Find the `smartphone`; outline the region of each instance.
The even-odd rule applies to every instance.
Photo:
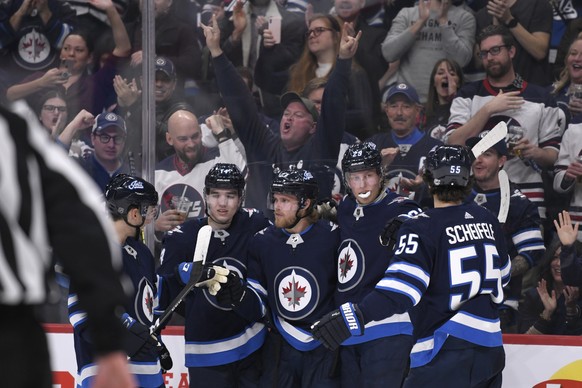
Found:
[[[268,20],[268,28],[271,32],[275,41],[275,44],[279,44],[281,41],[281,26],[282,18],[279,16],[270,16]]]
[[[226,13],[232,13],[236,4],[238,0],[231,0],[225,8],[226,9],[224,9]],[[243,5],[246,4],[247,0],[242,0],[242,3]]]
[[[69,59],[62,59],[61,62],[60,68],[62,69],[61,78],[66,79],[68,79],[71,75],[72,74],[73,60]]]

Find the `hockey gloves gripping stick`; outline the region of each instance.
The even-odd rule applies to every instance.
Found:
[[[364,332],[364,321],[362,315],[356,304],[348,303],[341,304],[340,309],[327,314],[311,326],[313,337],[321,342],[329,350],[336,350],[344,341],[352,336],[361,336]]]
[[[199,282],[194,285],[199,288],[208,288],[210,295],[215,295],[221,287],[221,283],[227,283],[227,277],[230,271],[224,267],[213,265],[205,265],[200,276]],[[189,282],[192,269],[192,262],[181,262],[177,268],[177,271],[181,282],[185,285]]]
[[[380,244],[387,247],[391,251],[393,250],[395,245],[398,232],[403,222],[411,217],[402,214],[389,220],[385,225],[379,237]]]
[[[243,282],[239,275],[235,271],[230,271],[228,275],[228,279],[226,283],[222,285],[221,289],[216,295],[218,303],[223,306],[229,306],[233,308],[238,307],[244,298],[246,291],[246,286]]]
[[[126,353],[130,357],[142,357],[151,353],[158,345],[158,341],[150,333],[150,328],[144,325],[125,313],[122,317],[122,322],[124,326],[128,331],[123,340],[123,347]]]

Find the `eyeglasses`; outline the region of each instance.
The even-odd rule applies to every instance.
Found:
[[[487,58],[488,54],[491,54],[492,56],[496,56],[500,54],[502,48],[508,48],[509,50],[510,45],[503,45],[499,46],[495,46],[491,48],[488,50],[483,50],[479,52],[479,56],[482,60]]]
[[[117,145],[122,144],[125,140],[125,136],[112,136],[105,134],[100,134],[102,135],[97,135],[97,136],[102,144],[107,144],[109,143],[112,138],[113,140],[115,145]]]
[[[58,110],[58,112],[65,112],[67,108],[66,106],[45,105],[42,106],[43,110],[53,112],[56,110]]]
[[[325,31],[332,31],[333,29],[325,27],[315,27],[317,28],[309,29],[305,34],[306,38],[309,38],[312,33],[314,37],[318,37],[320,35]]]

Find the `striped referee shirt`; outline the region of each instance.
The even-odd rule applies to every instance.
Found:
[[[95,342],[98,352],[104,352],[117,349],[122,327],[113,314],[117,307],[123,305],[125,294],[120,282],[121,257],[112,222],[107,218],[96,186],[86,174],[55,144],[51,141],[30,110],[22,103],[17,103],[12,106],[13,113],[0,106],[0,305],[10,306],[43,304],[47,296],[49,274],[54,269],[53,256],[58,257],[76,290],[94,328]]]

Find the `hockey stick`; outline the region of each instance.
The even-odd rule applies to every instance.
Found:
[[[509,209],[510,201],[510,192],[509,181],[508,176],[505,170],[500,170],[498,174],[499,181],[500,185],[500,206],[498,216],[498,220],[501,224],[505,223],[507,218]]]
[[[501,121],[493,128],[476,144],[472,148],[472,152],[475,158],[477,158],[483,153],[492,147],[501,140],[505,140],[508,132],[506,122]]]
[[[164,311],[164,312],[156,321],[153,328],[153,333],[158,333],[162,324],[166,321],[187,295],[195,286],[198,282],[202,274],[203,268],[205,263],[209,245],[212,234],[212,228],[208,225],[204,225],[198,232],[195,250],[192,263],[193,268],[188,282],[181,291]]]

